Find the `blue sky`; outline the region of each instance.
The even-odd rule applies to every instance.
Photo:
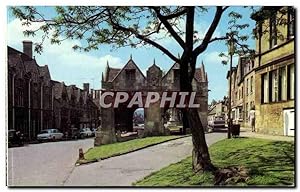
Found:
[[[135,49],[126,47],[114,50],[108,45],[99,45],[99,50],[88,52],[80,52],[72,50],[72,46],[76,43],[84,43],[77,40],[69,40],[65,41],[60,45],[52,45],[46,40],[43,53],[41,55],[34,53],[36,59],[39,65],[48,65],[53,80],[64,81],[67,85],[74,84],[82,88],[82,85],[85,81],[90,83],[91,88],[98,89],[101,87],[101,73],[104,71],[107,60],[111,67],[120,67],[124,66],[132,54],[133,59],[143,72],[145,73],[148,67],[152,65],[154,59],[161,68],[166,71],[172,66],[174,62],[155,48],[149,47],[140,47]],[[226,73],[230,67],[221,64],[222,59],[217,56],[221,52],[226,52],[227,48],[223,42],[215,42],[210,44],[206,51],[198,56],[197,65],[199,67],[202,61],[208,74],[209,86],[209,102],[213,99],[218,100],[223,98],[227,93],[227,86]],[[35,42],[41,39],[40,33],[33,37],[24,37],[22,32],[24,28],[19,20],[15,19],[8,10],[7,33],[7,44],[12,47],[22,51],[22,41],[26,39]],[[237,11],[243,15],[241,22],[250,24],[249,28],[244,30],[245,34],[250,34],[256,23],[249,18],[251,12],[249,8],[237,7],[232,7],[226,10],[214,35],[215,36],[220,36],[226,33],[228,18],[227,16],[230,11]],[[195,19],[195,29],[199,31],[199,36],[205,35],[204,34],[213,17],[215,9],[211,6],[207,13],[198,13]],[[175,55],[182,52],[181,48],[176,43],[174,39],[166,38],[159,41]],[[39,10],[44,13],[47,17],[51,17],[54,13],[52,7],[39,7]],[[251,48],[255,48],[255,40],[251,38],[247,41]],[[238,58],[234,58],[234,64],[235,66]],[[33,28],[38,26],[32,25]]]

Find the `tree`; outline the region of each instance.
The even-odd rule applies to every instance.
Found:
[[[216,104],[218,102],[216,101],[214,99],[212,100],[210,105],[212,106]]]
[[[128,46],[132,47],[145,46],[151,46],[159,50],[175,62],[180,63],[180,87],[181,91],[192,92],[192,81],[194,76],[197,58],[200,54],[204,52],[211,43],[221,40],[227,40],[228,36],[226,33],[218,37],[212,37],[215,31],[228,6],[219,6],[215,7],[215,14],[202,40],[197,37],[197,31],[194,30],[195,16],[195,11],[207,12],[208,8],[202,7],[187,6],[155,7],[151,6],[133,7],[78,6],[80,7],[69,6],[67,7],[55,7],[57,14],[54,18],[47,18],[34,7],[12,7],[13,14],[22,21],[24,25],[29,25],[33,22],[38,22],[42,25],[36,30],[29,30],[24,31],[24,35],[35,35],[37,31],[43,31],[43,41],[35,44],[35,51],[41,52],[43,47],[43,42],[46,37],[50,35],[51,43],[59,43],[67,39],[77,39],[84,40],[86,44],[84,46],[76,45],[72,46],[76,50],[80,50],[89,51],[94,49],[98,49],[100,44],[108,44],[112,45],[116,48]],[[216,167],[212,164],[205,139],[204,129],[201,123],[197,110],[189,108],[185,110],[192,135],[193,149],[193,169],[196,171],[215,171]],[[248,38],[248,36],[240,36],[240,30],[250,26],[247,24],[239,24],[238,20],[243,17],[239,13],[232,11],[228,15],[230,18],[228,30],[234,33],[237,41],[241,47],[246,48],[248,46],[243,44]],[[167,36],[171,37],[182,48],[183,52],[181,56],[177,57],[161,44],[156,41]],[[177,23],[184,22],[185,26],[181,29]],[[167,34],[161,38],[160,34]],[[50,31],[53,34],[49,35]]]

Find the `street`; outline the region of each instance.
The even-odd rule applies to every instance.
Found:
[[[67,178],[74,167],[76,161],[78,157],[78,152],[79,148],[83,148],[84,151],[92,147],[94,142],[93,138],[88,138],[90,139],[67,141],[51,142],[47,143],[33,144],[22,147],[10,148],[8,150],[8,186],[57,186],[62,185]]]
[[[72,141],[66,141],[27,145],[29,146],[8,149],[8,182],[9,186],[64,186],[130,186],[135,181],[141,179],[152,172],[160,169],[172,163],[178,162],[186,157],[191,155],[192,146],[191,137],[187,137],[177,140],[171,141],[141,150],[124,155],[111,158],[98,162],[86,165],[75,167],[75,163],[78,157],[78,149],[82,147],[84,151],[93,146],[93,138],[89,139]],[[221,139],[226,137],[226,133],[211,133],[206,135],[207,144],[209,145]]]

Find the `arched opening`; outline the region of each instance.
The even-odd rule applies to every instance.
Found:
[[[115,128],[116,132],[119,131],[122,133],[133,132],[137,132],[136,128],[144,128],[145,117],[144,114],[144,109],[134,105],[130,108],[127,108],[128,103],[123,103],[125,104],[120,104],[117,109],[116,107],[114,110],[115,122]]]
[[[133,128],[133,131],[136,132],[139,130],[144,130],[145,124],[145,117],[144,108],[138,108],[134,111],[132,119]]]
[[[185,111],[184,109],[173,108],[165,107],[163,113],[163,121],[164,127],[169,129],[171,134],[176,134],[174,135],[182,134],[186,134],[186,128],[189,128],[188,123]]]

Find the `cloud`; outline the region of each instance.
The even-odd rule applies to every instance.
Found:
[[[84,52],[80,52],[72,50],[72,46],[76,44],[81,44],[81,42],[77,40],[67,40],[63,41],[60,45],[55,44],[51,44],[49,39],[46,39],[43,46],[43,51],[41,55],[34,54],[36,55],[36,59],[39,65],[43,65],[47,64],[50,70],[51,76],[54,80],[63,81],[69,84],[75,84],[81,88],[82,82],[88,82],[93,83],[92,87],[96,88],[100,88],[101,72],[104,71],[107,61],[109,62],[110,66],[120,67],[125,63],[118,57],[114,56],[110,54],[104,55],[98,57],[94,55]],[[8,45],[19,50],[22,50],[22,41],[26,39],[35,42],[41,42],[41,33],[39,33],[33,37],[24,37],[23,32],[25,28],[17,18],[8,23],[7,28],[7,41]],[[42,24],[34,24],[29,27],[33,30],[37,28]]]
[[[219,57],[220,52],[214,51],[206,53],[203,54],[203,59],[205,63],[217,64],[221,64],[222,60],[227,59],[225,58]]]

